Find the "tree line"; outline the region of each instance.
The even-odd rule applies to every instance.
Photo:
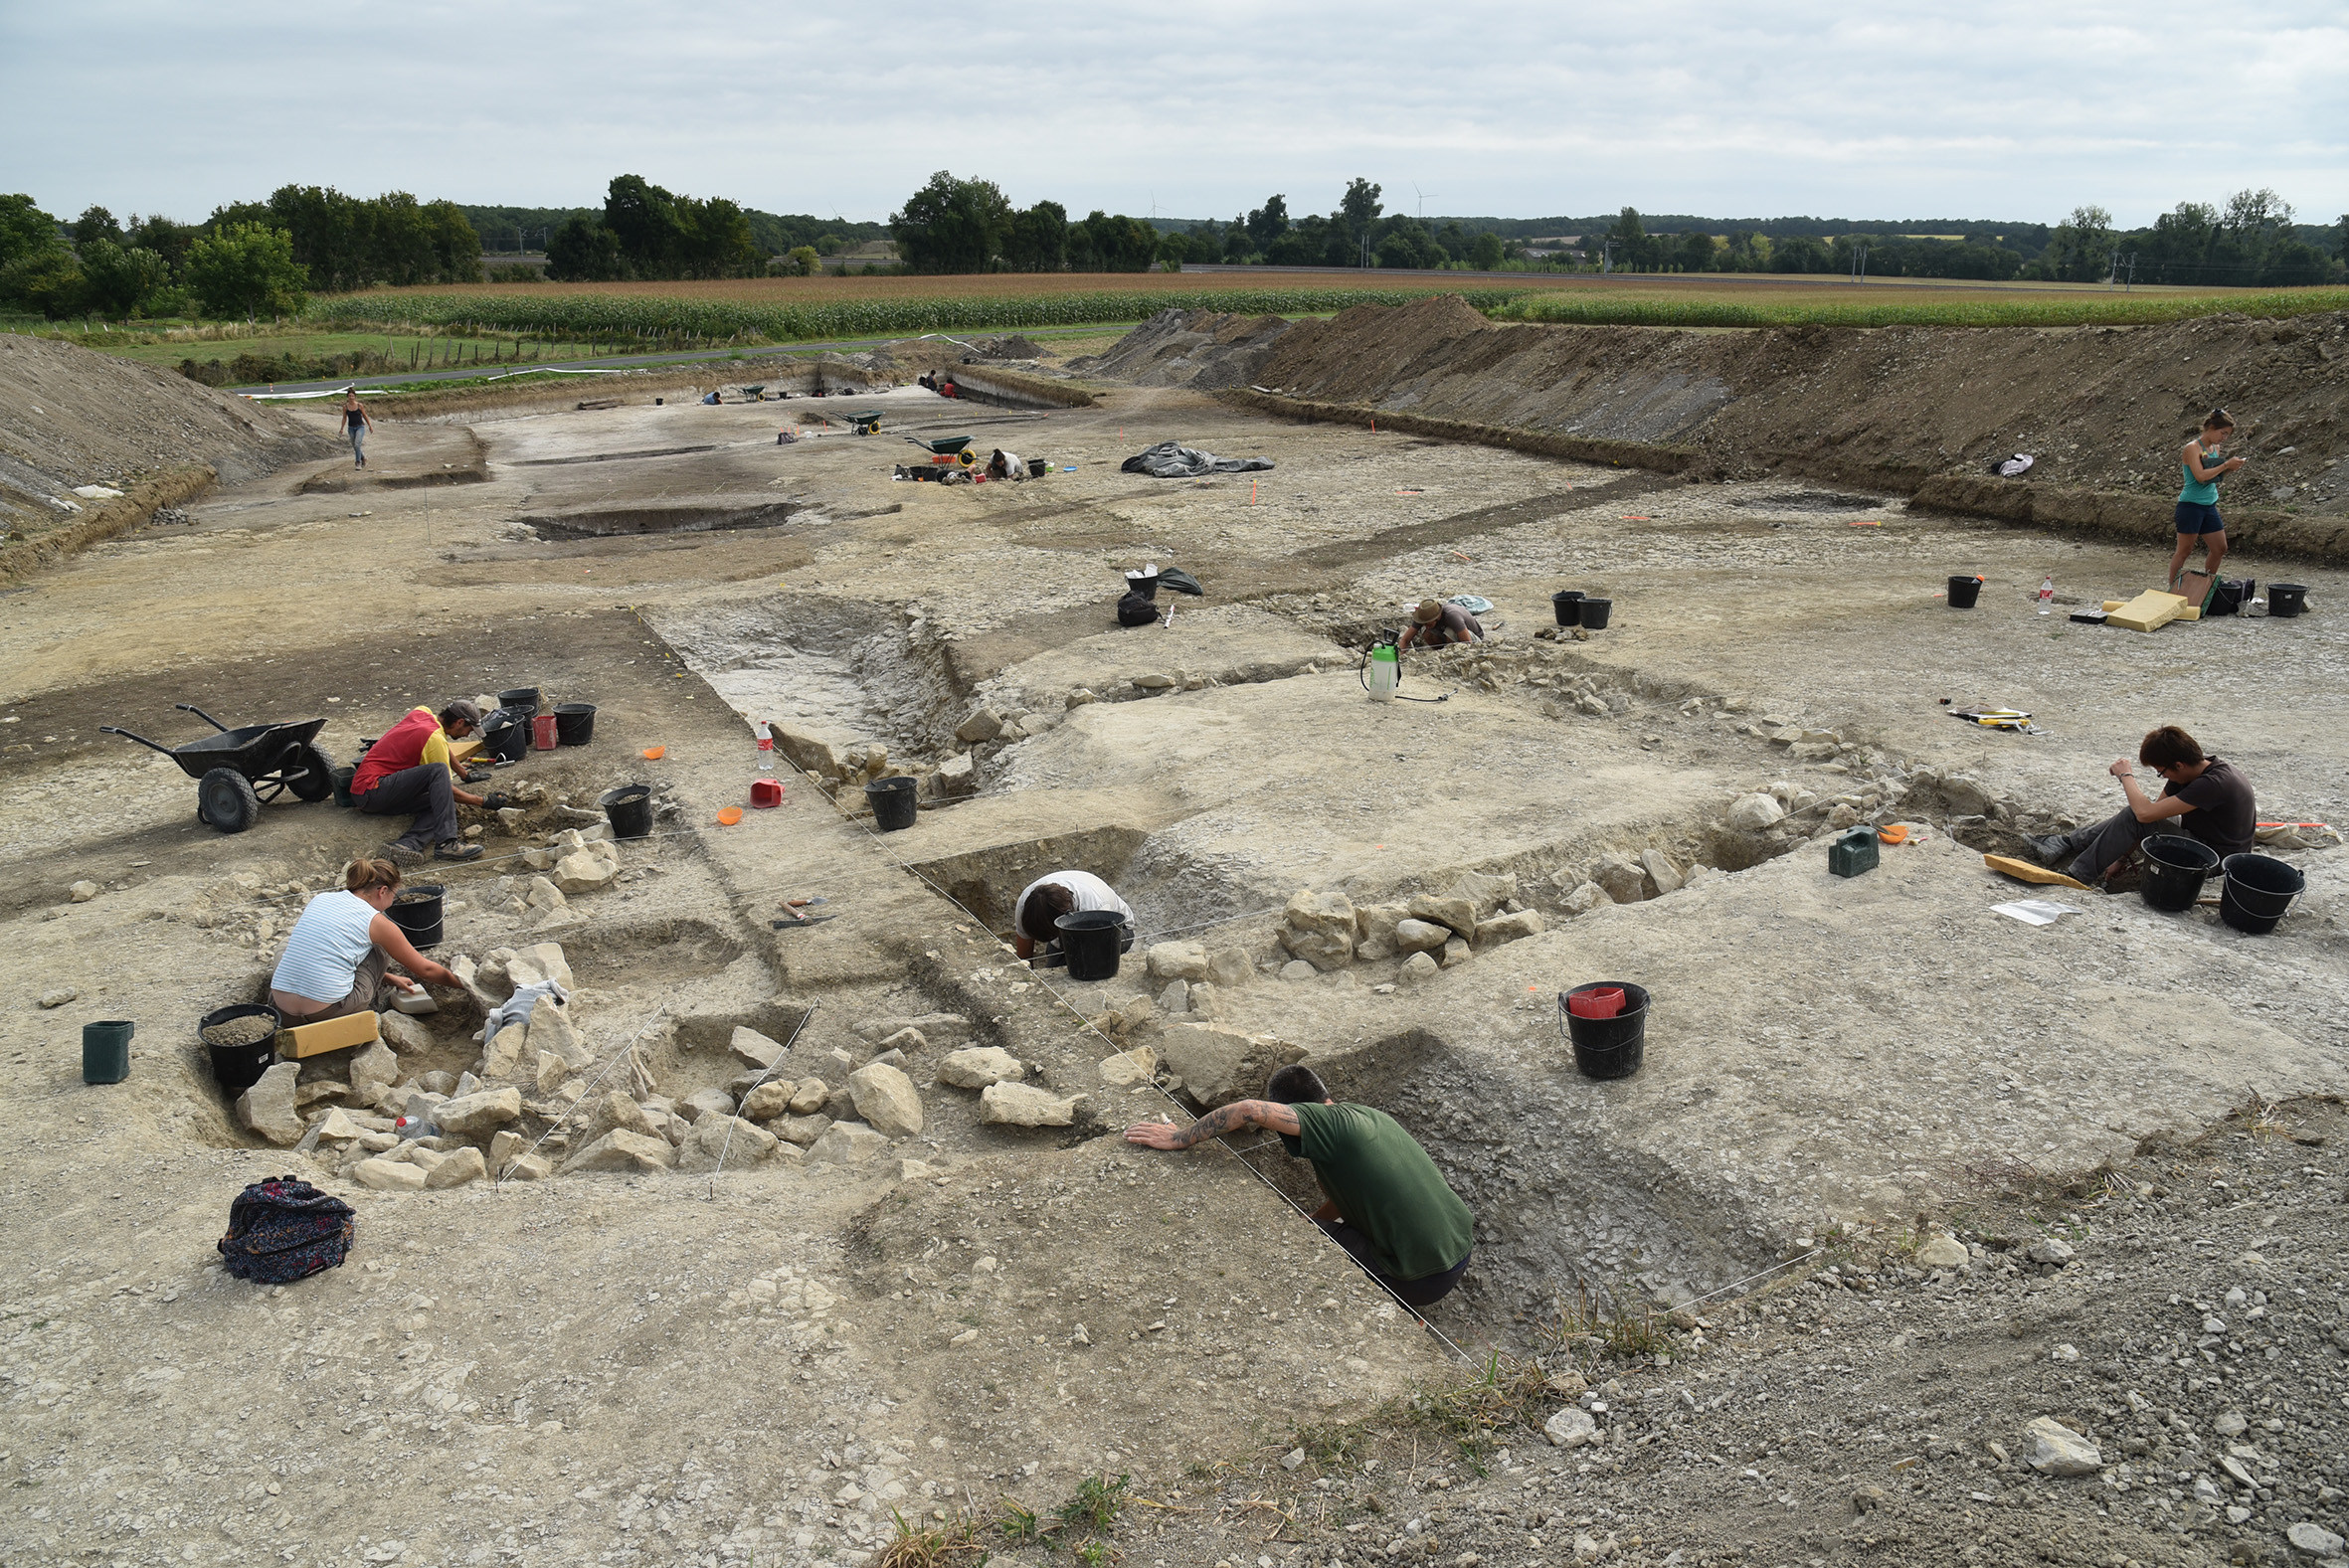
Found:
[[[69,224],[41,211],[27,194],[0,196],[0,305],[58,318],[92,314],[115,318],[191,315],[249,318],[297,312],[310,291],[341,291],[382,284],[477,281],[481,277],[479,239],[454,203],[419,201],[405,192],[360,199],[326,187],[287,185],[263,202],[223,205],[200,225],[181,224],[158,214],[118,222],[107,208],[93,205]]]

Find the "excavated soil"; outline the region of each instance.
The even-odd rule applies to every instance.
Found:
[[[551,410],[382,428],[370,450],[386,477],[434,472],[476,440],[480,482],[322,494],[343,456],[221,487],[177,524],[102,543],[0,604],[0,771],[12,802],[0,912],[0,1097],[16,1139],[0,1232],[23,1267],[0,1308],[0,1440],[11,1561],[871,1563],[899,1533],[982,1516],[995,1562],[1226,1563],[2210,1562],[2281,1559],[2291,1528],[2342,1529],[2339,1097],[2349,1086],[2342,852],[2315,828],[2271,846],[2309,885],[2272,937],[2086,891],[2051,926],[2021,925],[1980,853],[2112,808],[2106,764],[2155,721],[2181,722],[2252,777],[2267,818],[2337,821],[2345,807],[2343,575],[2294,567],[2314,612],[2123,633],[2035,613],[2043,577],[2067,605],[2147,587],[2161,553],[1950,516],[1858,483],[1702,482],[1343,425],[1266,421],[1181,389],[1112,389],[1091,409],[962,409],[908,388],[874,392],[879,437],[799,423],[797,404]],[[622,1088],[680,1167],[377,1191],[347,1136],[302,1150],[267,1142],[214,1084],[194,1021],[257,994],[301,904],[393,824],[287,798],[234,838],[195,822],[190,780],[97,725],[185,738],[184,700],[231,718],[322,716],[337,760],[412,704],[523,685],[600,706],[594,739],[502,772],[519,816],[465,812],[488,854],[444,868],[450,957],[561,944],[579,1062],[545,1053],[515,1125],[567,1159],[573,1083]],[[1424,1331],[1292,1210],[1308,1179],[1267,1139],[1162,1156],[1114,1133],[1239,1095],[1292,1058],[1403,1121],[1477,1212],[1476,1261]],[[769,1153],[751,1129],[717,1172],[684,1114],[752,1087],[735,1030],[789,1042],[776,1076],[824,1087],[824,1116],[881,1119],[847,1076],[885,1058],[903,1071],[921,1123]],[[273,1291],[227,1278],[212,1245],[244,1183],[288,1170],[354,1203],[358,1245],[343,1268]],[[1143,940],[1109,982],[1026,968],[996,938],[1020,887],[1070,864],[1110,877],[1137,907]],[[1456,895],[1478,919],[1430,976],[1372,948],[1299,972],[1298,892],[1368,912]],[[1407,661],[1402,703],[1370,703],[1357,667],[1365,643],[1427,594],[1487,598],[1491,645]],[[1558,1036],[1557,991],[1612,975],[1654,994],[1642,1072],[1587,1080]],[[662,810],[608,882],[540,863],[608,788],[649,784]],[[1042,482],[950,487],[893,481],[904,441],[960,434],[1053,462]],[[452,995],[380,1072],[425,1088],[479,1064],[480,999]],[[1053,1126],[993,1123],[944,1061],[992,1045],[1067,1111]],[[562,540],[561,520],[757,503],[778,526]],[[1115,627],[1123,570],[1179,564],[1208,588],[1148,628]],[[1122,474],[1121,459],[1165,437],[1276,466],[1189,483]],[[723,823],[755,776],[746,716],[785,721],[784,804]],[[2044,1415],[2102,1445],[2095,1475],[2040,1479],[2025,1426]],[[136,1020],[130,1080],[81,1082],[80,1025]],[[367,1114],[358,1060],[333,1052],[301,1071],[307,1110]],[[1867,876],[1829,875],[1827,841],[1853,824],[1907,826]],[[859,784],[894,770],[921,781],[915,826],[875,833]],[[1583,639],[1540,635],[1562,587],[1612,599],[1613,623]],[[2037,735],[1955,724],[1940,699],[2029,709]],[[1566,1404],[1588,1407],[1595,1445],[1544,1440]],[[1986,580],[1973,612],[1936,597],[1953,572]]]

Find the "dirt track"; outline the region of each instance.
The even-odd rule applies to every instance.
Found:
[[[2340,1525],[2339,1424],[2330,1148],[2275,1169],[2253,1142],[2218,1154],[2255,1176],[2270,1262],[2204,1269],[2186,1259],[2255,1220],[2129,1207],[2153,1155],[2247,1101],[2345,1088],[2340,854],[2292,850],[2311,888],[2271,939],[2093,895],[2044,930],[1990,912],[2016,894],[1963,849],[2110,808],[2102,766],[2156,718],[2181,721],[2253,774],[2266,814],[2337,819],[2343,807],[2341,575],[2303,571],[2316,614],[2121,634],[2032,613],[2043,574],[2071,601],[2144,587],[2159,560],[1780,480],[1695,485],[1417,437],[1261,421],[1181,391],[1110,391],[1101,409],[1024,415],[888,395],[891,427],[973,434],[1078,471],[978,488],[893,483],[894,436],[774,443],[793,406],[626,408],[385,428],[372,485],[327,462],[242,483],[0,598],[0,774],[15,804],[0,963],[0,1086],[20,1140],[1,1231],[31,1267],[8,1304],[13,1555],[160,1560],[852,1561],[933,1508],[1054,1505],[1104,1469],[1180,1510],[1130,1509],[1119,1549],[1165,1561],[1557,1560],[1582,1533],[1630,1563],[1744,1548],[1768,1561],[1865,1551],[1889,1561],[2221,1561],[2310,1517]],[[519,906],[528,875],[504,860],[452,876],[452,951],[561,941],[599,1065],[642,1030],[662,1098],[736,1083],[731,1029],[805,1030],[788,1071],[838,1083],[893,1019],[944,1017],[904,1050],[927,1124],[874,1158],[388,1194],[237,1128],[193,1043],[193,1018],[256,987],[301,898],[385,825],[329,806],[273,805],[240,838],[202,830],[177,770],[92,726],[195,734],[175,698],[236,717],[323,713],[338,756],[410,703],[525,683],[600,704],[595,745],[524,762],[518,776],[579,801],[635,777],[668,786],[677,814],[550,922]],[[1102,1134],[1169,1103],[1101,1077],[1112,1042],[1170,1051],[1204,1021],[1277,1037],[1415,1128],[1480,1214],[1478,1266],[1432,1319],[1465,1348],[1579,1360],[1608,1391],[1598,1454],[1504,1430],[1514,1455],[1478,1479],[1440,1423],[1374,1416],[1382,1400],[1459,1372],[1261,1183],[1298,1179],[1265,1149],[1156,1157]],[[1139,948],[1119,981],[1079,987],[1014,966],[986,930],[1031,874],[1073,862],[1112,876],[1156,939],[1188,936],[1243,962],[1196,1015],[1163,1010]],[[1475,872],[1547,924],[1409,987],[1385,958],[1284,979],[1280,907],[1301,887],[1378,905]],[[877,838],[796,775],[784,809],[716,827],[751,771],[739,708],[789,720],[832,755],[931,770],[968,754],[978,790]],[[273,1296],[204,1272],[230,1195],[285,1167],[354,1196],[362,1244],[346,1269]],[[2030,1482],[1988,1449],[2050,1412],[2091,1424],[2135,1464],[2129,1387],[2198,1424],[2165,1477]],[[1577,1284],[1682,1302],[1785,1262],[1769,1296],[1671,1331],[1668,1363],[1552,1345],[1541,1326]],[[1425,592],[1493,599],[1494,649],[1412,662],[1404,691],[1445,703],[1371,707],[1351,666],[1364,637]],[[1574,1077],[1555,1043],[1554,991],[1593,974],[1639,975],[1659,997],[1644,1073],[1621,1085]],[[1002,1046],[1086,1107],[1067,1129],[993,1128],[937,1069],[965,1041]],[[2214,1477],[2222,1393],[2287,1424],[2275,1484],[2233,1523],[2178,1475]],[[2255,1285],[2278,1298],[2276,1340],[2150,1365],[2186,1280],[2203,1297]],[[1117,570],[1155,557],[1209,585],[1163,628],[1110,628]],[[1119,458],[1167,436],[1279,466],[1194,484],[1120,475]],[[1821,833],[1848,818],[1927,828],[1868,879],[1826,877]],[[775,526],[565,540],[565,520],[685,504]],[[1998,1243],[1940,1287],[1904,1278],[1920,1211]],[[140,1021],[131,1081],[83,1087],[75,1031],[101,1015]],[[2071,1269],[2000,1273],[2022,1199],[2071,1189],[2029,1213],[2081,1243]],[[1563,585],[1612,596],[1615,623],[1580,643],[1533,638]],[[1869,1302],[1796,1290],[1820,1244],[1887,1271]],[[2025,706],[2050,733],[2011,737],[1952,724],[1936,698]],[[1959,1419],[1870,1412],[1901,1384],[1963,1389]],[[1796,815],[1763,835],[1725,827],[1727,801],[1775,785]],[[1951,571],[1985,574],[1982,609],[1953,614],[1933,594]],[[1739,1359],[1762,1326],[1841,1355]],[[2006,1527],[1960,1525],[1979,1490],[2030,1502]],[[813,893],[838,920],[778,933],[781,899]],[[2058,1338],[2118,1392],[2050,1381]],[[457,1008],[423,1062],[470,1060]],[[2008,1314],[2035,1324],[2028,1357],[1978,1327]],[[953,736],[982,707],[1007,727],[975,747]],[[480,452],[478,483],[415,481]],[[492,855],[537,843],[483,822]]]

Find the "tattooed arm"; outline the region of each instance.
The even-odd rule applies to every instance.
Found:
[[[1251,1127],[1292,1135],[1299,1134],[1300,1125],[1294,1109],[1289,1105],[1264,1101],[1240,1101],[1215,1110],[1182,1130],[1163,1123],[1141,1123],[1129,1128],[1125,1134],[1128,1141],[1166,1150],[1185,1150],[1202,1139],[1220,1136]]]

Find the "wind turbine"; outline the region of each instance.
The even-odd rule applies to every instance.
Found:
[[[1419,219],[1424,220],[1424,202],[1430,194],[1440,196],[1440,193],[1423,193],[1414,181],[1413,186],[1417,202]]]

